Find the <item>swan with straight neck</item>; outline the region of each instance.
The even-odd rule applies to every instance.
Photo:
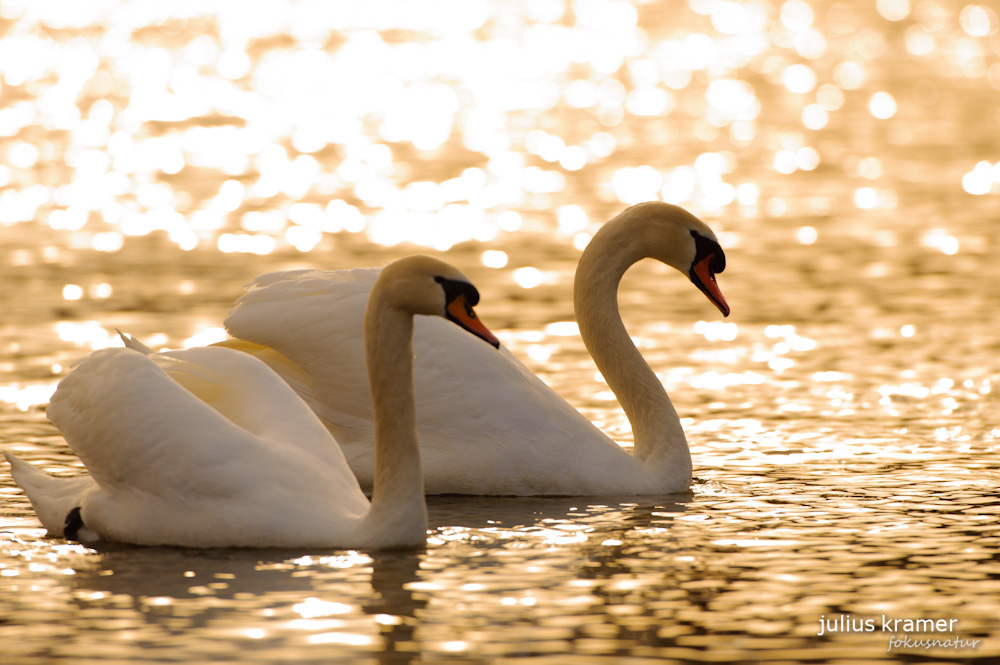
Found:
[[[251,355],[218,346],[157,354],[139,344],[94,352],[61,381],[47,412],[91,475],[56,478],[5,451],[14,479],[24,490],[49,535],[88,542],[103,541],[193,547],[326,547],[378,549],[422,546],[426,540],[427,518],[413,400],[413,317],[419,313],[448,319],[495,346],[500,344],[474,315],[479,293],[460,272],[440,260],[417,255],[387,265],[372,289],[365,321],[365,340],[374,408],[375,488],[370,504],[337,444],[316,416],[276,373]]]

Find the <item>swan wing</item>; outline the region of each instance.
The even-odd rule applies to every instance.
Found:
[[[371,442],[374,435],[370,394],[364,351],[363,321],[369,293],[381,270],[369,268],[337,271],[303,270],[283,271],[262,275],[247,285],[247,293],[239,299],[224,323],[228,332],[240,341],[224,343],[256,355],[287,381],[333,432],[339,442],[358,440]]]
[[[250,469],[273,453],[319,465],[348,479],[342,455],[326,429],[285,383],[258,360],[231,350],[208,347],[147,356],[129,349],[108,349],[93,353],[60,383],[47,412],[96,481],[104,487],[123,484],[176,487],[181,482],[225,483],[234,466]]]
[[[207,403],[220,410],[223,406],[222,395],[229,396],[225,404],[233,408],[224,415],[243,426],[250,426],[246,416],[253,416],[257,427],[276,429],[276,434],[281,438],[281,429],[287,422],[289,431],[283,435],[285,440],[310,449],[319,457],[331,454],[326,433],[307,425],[315,420],[310,416],[298,420],[288,417],[294,412],[305,413],[298,399],[290,399],[291,393],[274,383],[269,391],[263,388],[274,381],[263,372],[251,384],[261,405],[274,419],[260,418],[261,412],[248,409],[234,394],[246,387],[232,377],[226,377],[224,368],[221,374],[211,372],[206,365],[218,364],[218,359],[228,357],[211,351],[207,352],[198,349],[169,351],[159,354],[136,338],[116,329],[126,348],[135,350],[148,356],[172,378]],[[229,340],[211,346],[232,348],[262,359],[267,358],[267,364],[282,366],[281,375],[285,382],[295,386],[296,393],[309,393],[310,389],[307,376],[281,355],[266,347],[239,340]]]
[[[150,358],[172,379],[219,413],[230,423],[277,448],[295,449],[319,461],[346,481],[350,475],[342,452],[315,414],[286,382],[263,362],[231,349],[214,347],[203,347],[155,354]]]

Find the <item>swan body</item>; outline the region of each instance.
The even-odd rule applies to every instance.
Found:
[[[412,257],[390,264],[374,286],[366,318],[366,347],[374,408],[375,454],[375,493],[369,502],[328,429],[274,371],[254,356],[218,346],[157,354],[144,347],[104,349],[91,354],[59,384],[47,412],[91,475],[58,479],[5,452],[15,480],[26,492],[40,520],[51,535],[83,540],[197,547],[332,547],[377,548],[419,546],[426,541],[426,510],[413,408],[411,324],[415,313],[446,315],[491,343],[497,342],[471,312],[479,296],[465,278],[448,264],[428,257]]]
[[[691,458],[680,420],[658,379],[631,342],[618,313],[617,287],[627,267],[644,258],[655,258],[682,271],[727,316],[729,309],[713,276],[725,266],[725,256],[711,228],[679,207],[657,202],[635,205],[601,227],[582,255],[575,281],[575,305],[583,340],[632,423],[636,441],[632,455],[614,442],[530,371],[508,350],[493,351],[439,319],[423,318],[415,321],[415,382],[418,422],[427,493],[538,495],[654,494],[685,491],[691,480]],[[373,421],[370,403],[361,388],[368,380],[361,358],[361,317],[379,272],[376,268],[335,271],[304,270],[270,273],[253,280],[224,323],[235,339],[221,343],[259,357],[281,375],[304,399],[336,437],[363,489],[373,486]]]

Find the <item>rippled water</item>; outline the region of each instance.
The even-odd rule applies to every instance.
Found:
[[[684,417],[697,479],[690,494],[655,497],[521,498],[431,497],[428,549],[409,553],[325,551],[213,551],[80,545],[45,539],[24,496],[3,471],[0,487],[0,662],[269,662],[997,662],[1000,657],[1000,413],[995,396],[1000,352],[1000,224],[1000,24],[993,6],[934,0],[862,2],[496,3],[366,3],[364,11],[317,3],[228,4],[4,2],[0,10],[0,284],[0,444],[57,475],[81,474],[81,467],[43,415],[48,394],[76,359],[114,341],[114,327],[170,348],[212,341],[241,284],[257,274],[289,266],[354,267],[436,249],[471,276],[484,296],[478,313],[522,359],[625,446],[632,433],[572,328],[570,288],[575,261],[593,229],[632,201],[659,197],[685,205],[718,229],[729,260],[720,282],[734,313],[724,322],[697,291],[661,266],[639,264],[624,280],[620,301],[627,325]],[[901,623],[908,618],[953,621],[946,631],[923,634]],[[855,630],[831,630],[819,621],[843,617]]]

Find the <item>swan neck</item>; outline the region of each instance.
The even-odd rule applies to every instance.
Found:
[[[634,456],[648,462],[661,458],[673,465],[687,465],[690,472],[690,453],[678,415],[661,383],[633,343],[621,319],[617,297],[620,281],[629,267],[647,256],[637,234],[630,233],[614,220],[600,229],[581,255],[574,283],[574,304],[582,340],[610,388],[616,396],[631,424],[634,437]]]
[[[425,536],[427,519],[422,468],[416,426],[413,380],[413,315],[387,304],[373,290],[365,320],[365,338],[366,358],[372,398],[374,425],[374,479],[371,506],[367,519],[375,530],[395,532],[405,528],[418,529],[421,541]]]

